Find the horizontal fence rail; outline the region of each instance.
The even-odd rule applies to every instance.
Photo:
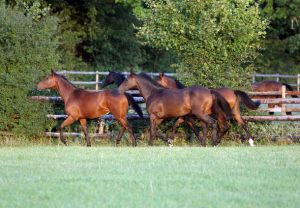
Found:
[[[300,74],[294,75],[278,74],[259,74],[257,73],[252,76],[252,82],[255,83],[257,82],[257,79],[255,78],[261,78],[276,79],[276,81],[280,82],[281,79],[293,79],[296,81],[294,82],[290,82],[286,83],[292,86],[296,88],[298,92],[300,89]]]
[[[277,116],[273,116],[274,115],[270,116],[242,116],[243,119],[249,121],[300,121],[300,115],[286,116],[288,115],[282,116],[283,115]]]
[[[102,81],[100,81],[100,76],[106,76],[110,73],[109,72],[97,71],[69,71],[66,70],[62,71],[58,71],[57,73],[65,76],[70,75],[95,75],[95,81],[73,81],[71,80],[70,82],[76,85],[95,85],[95,90],[99,90],[99,84],[102,84]],[[145,74],[147,74],[153,78],[159,76],[160,73],[149,72]],[[129,73],[131,72],[119,72],[125,75],[125,77],[126,77],[131,74]],[[174,76],[176,74],[174,73],[163,73],[166,75],[170,76]]]
[[[287,112],[300,112],[300,108],[288,106],[290,104],[300,104],[300,95],[299,87],[300,83],[300,75],[261,74],[254,74],[253,77],[253,81],[256,81],[255,77],[271,78],[275,78],[279,80],[280,78],[297,79],[297,84],[290,84],[297,87],[298,91],[287,91],[285,86],[282,87],[281,91],[261,92],[246,92],[252,96],[273,96],[273,98],[266,98],[253,99],[254,101],[259,100],[263,104],[270,105],[277,105],[273,108],[265,107],[260,107],[257,111],[264,112],[274,112],[281,113],[281,115],[269,115],[241,116],[244,120],[253,122],[270,121],[300,121],[300,115],[286,115]],[[100,76],[105,76],[109,74],[109,72],[103,72],[97,71],[93,72],[71,71],[60,71],[56,73],[64,75],[95,75],[95,81],[70,81],[76,85],[93,85],[96,87],[90,91],[102,91],[98,88],[100,83],[101,85]],[[44,101],[61,102],[62,98],[58,96],[31,96],[30,99]],[[128,93],[135,95],[134,100],[139,103],[144,103],[144,99],[140,96],[136,96],[140,92],[136,90],[129,90]],[[52,115],[48,114],[46,118],[53,119],[65,119],[69,116],[65,115]],[[101,122],[115,119],[113,115],[107,114],[100,118]],[[128,119],[142,119],[138,115],[130,112],[127,116]],[[110,135],[105,133],[102,131],[98,131],[102,133],[91,134],[92,137],[104,137]],[[60,133],[52,132],[46,132],[45,136],[58,137]],[[81,136],[84,134],[75,132],[69,133],[64,133],[65,135],[70,136]],[[153,77],[159,76],[159,73],[146,73]],[[131,72],[123,72],[124,76],[128,76]],[[297,95],[299,98],[288,98],[292,95]],[[176,75],[173,73],[164,73],[167,75],[172,76]],[[149,114],[144,114],[144,118],[149,118]],[[146,111],[145,107],[141,109],[145,112]],[[274,98],[275,96],[278,98]]]

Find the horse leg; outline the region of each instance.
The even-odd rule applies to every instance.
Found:
[[[180,124],[181,124],[186,120],[182,117],[179,117],[173,127],[172,132],[171,138],[169,139],[168,140],[169,145],[172,145],[175,138],[176,130]]]
[[[199,143],[203,146],[206,146],[206,142],[208,133],[208,127],[206,123],[202,121],[200,121],[200,123],[202,127],[203,135],[201,139],[200,135],[198,139]]]
[[[83,129],[85,136],[85,137],[87,144],[88,147],[91,147],[91,142],[88,134],[87,121],[86,119],[80,119],[80,123]]]
[[[156,133],[156,125],[154,119],[150,119],[150,132],[149,145],[152,146],[153,146],[153,138],[155,137]]]
[[[126,129],[126,128],[122,126],[122,128],[119,132],[116,140],[116,145],[117,147],[120,143],[122,136],[123,136]]]
[[[205,114],[201,113],[196,113],[195,115],[201,120],[205,123],[203,124],[202,122],[203,130],[203,134],[202,145],[205,146],[206,146],[207,129],[207,124],[211,125],[213,127],[212,136],[214,143],[216,142],[214,141],[218,141],[218,126],[215,120],[209,116]]]
[[[150,134],[149,145],[153,146],[153,138],[157,136],[158,136],[165,141],[166,141],[166,140],[163,135],[159,132],[157,131],[158,125],[160,125],[163,121],[164,119],[151,118],[151,115],[150,118]]]
[[[249,128],[247,124],[247,122],[246,122],[242,119],[241,115],[235,115],[235,118],[240,126],[243,126],[241,127],[245,130],[246,134],[246,138],[247,138],[250,145],[250,146],[254,146],[254,141],[250,133]]]
[[[223,115],[218,115],[218,128],[219,126],[218,140],[213,142],[216,147],[221,141],[222,137],[226,134],[229,129],[228,123],[227,120],[226,115],[222,114]]]
[[[187,117],[183,117],[187,120],[186,121],[191,128],[193,132],[199,141],[203,140],[202,139],[200,136],[200,132],[196,130],[195,125],[196,127],[196,124],[195,119],[189,116],[185,116]]]
[[[268,105],[269,110],[270,108],[274,108],[276,106],[269,104]],[[274,112],[269,112],[269,115],[274,115]]]
[[[62,124],[60,126],[60,139],[66,146],[67,144],[67,142],[63,135],[63,128],[66,126],[70,125],[76,121],[73,117],[69,116],[66,120],[64,120]]]
[[[137,143],[135,135],[134,136],[133,131],[131,127],[128,123],[127,119],[125,118],[122,118],[118,119],[122,125],[123,127],[123,128],[120,132],[116,141],[118,144],[120,141],[122,136],[123,136],[125,129],[127,129],[130,135],[132,140],[132,144],[133,146],[137,146]]]

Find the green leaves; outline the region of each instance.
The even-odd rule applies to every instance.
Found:
[[[257,52],[261,45],[261,40],[264,36],[267,23],[260,18],[258,6],[250,0],[230,1],[225,0],[219,1],[173,0],[166,1],[160,0],[155,1],[145,0],[150,10],[144,19],[144,25],[140,28],[139,35],[145,39],[148,44],[153,44],[157,47],[175,50],[181,59],[181,64],[177,71],[184,82],[189,85],[199,84],[212,87],[225,86],[234,87],[241,86],[245,86],[245,82],[252,71],[251,64],[258,54]]]
[[[260,66],[259,70],[262,72],[270,73],[278,73],[295,74],[299,73],[300,67],[299,63],[300,61],[300,41],[299,37],[300,31],[300,14],[299,10],[300,6],[300,0],[289,1],[283,0],[273,0],[269,1],[264,0],[262,3],[262,16],[270,20],[270,26],[268,27],[266,39],[264,43],[264,49],[261,56],[256,61],[258,66]]]
[[[39,103],[35,101],[31,101],[28,96],[35,87],[38,81],[53,68],[58,67],[59,57],[57,52],[58,46],[57,28],[58,22],[56,18],[45,16],[41,19],[37,19],[30,15],[25,16],[23,11],[18,11],[0,4],[0,86],[0,131],[10,131],[16,133],[35,135],[44,131],[46,126],[49,126],[50,121],[44,116],[51,110],[49,103]]]

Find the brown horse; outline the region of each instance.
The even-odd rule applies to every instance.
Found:
[[[112,71],[110,71],[110,72],[102,83],[101,87],[105,87],[111,84],[117,84],[119,87],[125,79],[124,75],[120,73]],[[181,123],[185,121],[187,122],[192,129],[194,133],[197,137],[199,140],[199,135],[195,127],[195,121],[193,117],[189,116],[179,117],[178,119],[173,127],[172,136],[171,138],[175,139],[176,130]],[[219,143],[222,137],[226,132],[228,128],[227,119],[225,114],[220,111],[216,111],[215,113],[217,117],[220,126],[219,139],[218,141]],[[207,126],[205,123],[201,122],[203,129],[204,135],[208,134],[207,133]],[[154,81],[146,75],[142,73],[146,79],[151,80],[151,82],[155,82]],[[176,84],[180,86],[179,87],[183,86],[180,82],[176,81]],[[225,107],[221,107],[224,108],[229,108],[229,104]],[[220,99],[224,99],[221,96]],[[215,141],[214,145],[217,145]],[[223,103],[227,102],[225,101],[225,99]],[[162,87],[164,86],[159,86]],[[131,88],[134,89],[136,88]]]
[[[180,90],[166,89],[159,85],[146,74],[139,74],[131,73],[127,80],[126,80],[119,86],[119,90],[121,93],[133,88],[137,88],[145,100],[147,110],[150,116],[150,137],[149,144],[153,145],[153,139],[157,134],[157,128],[166,118],[175,118],[187,116],[195,116],[206,124],[213,126],[213,141],[215,145],[218,142],[217,127],[216,121],[209,116],[214,112],[225,110],[226,114],[227,115],[231,116],[231,112],[228,104],[218,93],[202,87],[196,87],[181,89]],[[202,144],[206,145],[207,128],[205,129],[203,135]],[[172,139],[167,142],[172,143],[173,141],[173,137]]]
[[[281,92],[282,90],[282,86],[286,86],[287,90],[292,91],[293,91],[293,87],[285,83],[281,83],[276,81],[268,80],[266,81],[264,81],[252,84],[252,91],[259,92],[265,92],[276,91]],[[252,98],[261,99],[275,98],[279,98],[282,96],[280,95],[256,95]],[[269,104],[268,105],[269,108],[273,108],[277,105],[278,105],[280,108],[281,104]],[[299,96],[293,95],[292,96],[292,97],[296,98]],[[274,114],[274,112],[269,112],[270,115]],[[291,112],[287,112],[288,115],[291,115]]]
[[[258,108],[260,104],[259,102],[253,102],[249,96],[245,92],[237,90],[233,90],[228,88],[220,88],[216,89],[213,89],[223,96],[230,106],[233,116],[238,123],[238,124],[242,126],[246,133],[246,136],[248,140],[250,145],[253,146],[253,139],[250,133],[247,123],[242,119],[240,111],[240,102],[244,103],[247,107],[254,110]],[[176,79],[172,77],[168,76],[163,73],[161,73],[157,82],[163,86],[167,88],[174,89],[182,89],[186,87]],[[225,127],[221,120],[221,126],[223,126],[223,130],[220,136],[221,137],[228,131],[228,127],[226,124]],[[180,125],[180,122],[179,124],[176,125]],[[184,122],[183,119],[182,122]]]
[[[127,129],[132,137],[132,141],[134,146],[136,145],[136,139],[131,128],[128,123],[127,118],[126,119],[129,103],[137,113],[138,113],[140,117],[144,117],[140,108],[129,94],[124,93],[120,93],[116,90],[90,91],[82,89],[76,87],[71,83],[64,77],[52,71],[51,75],[50,75],[44,80],[38,83],[38,90],[48,89],[49,88],[57,90],[64,102],[65,106],[65,110],[68,116],[68,118],[61,124],[60,129],[60,138],[62,142],[66,145],[67,144],[62,132],[64,127],[70,125],[75,122],[79,120],[84,132],[87,146],[91,146],[91,142],[89,136],[88,137],[87,120],[85,119],[93,119],[98,118],[111,112],[117,120],[122,124],[123,128],[119,133],[116,142],[118,145],[124,133],[125,129]]]

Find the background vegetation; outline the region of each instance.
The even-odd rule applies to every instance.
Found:
[[[45,118],[45,113],[62,111],[62,107],[43,103],[33,102],[28,99],[28,95],[37,94],[35,90],[36,83],[49,72],[51,68],[57,68],[65,70],[114,70],[121,71],[133,69],[139,71],[163,71],[174,72],[176,69],[180,79],[190,85],[196,83],[211,87],[226,86],[246,89],[249,83],[248,79],[254,71],[263,72],[298,73],[300,44],[299,35],[300,27],[298,10],[300,1],[289,2],[284,0],[260,1],[241,0],[233,1],[214,1],[144,0],[93,0],[79,1],[57,0],[0,0],[0,31],[0,132],[22,135],[38,135],[45,130],[53,128],[53,122]]]

